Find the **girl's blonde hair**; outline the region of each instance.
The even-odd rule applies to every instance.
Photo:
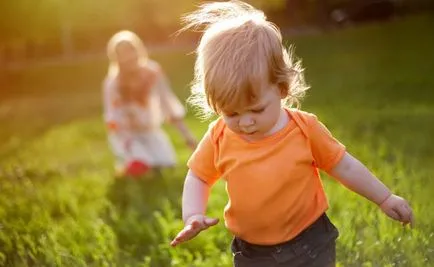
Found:
[[[110,61],[109,65],[108,74],[110,76],[116,76],[119,71],[119,67],[117,57],[116,49],[119,44],[123,42],[129,43],[137,52],[139,59],[139,63],[145,64],[148,59],[148,54],[147,50],[142,41],[136,34],[130,31],[124,30],[118,32],[111,37],[107,45],[107,55]]]
[[[288,106],[299,105],[301,99],[308,88],[305,83],[300,61],[294,61],[290,49],[289,51],[283,46],[281,34],[277,26],[267,20],[263,12],[241,1],[227,1],[202,4],[198,10],[184,16],[183,20],[186,26],[182,30],[188,29],[199,30],[204,32],[196,51],[197,55],[195,66],[195,75],[192,86],[192,93],[189,99],[190,104],[199,108],[203,115],[208,116],[214,113],[220,114],[222,110],[232,110],[243,105],[253,104],[265,86],[270,84],[278,86],[284,98],[284,104]]]

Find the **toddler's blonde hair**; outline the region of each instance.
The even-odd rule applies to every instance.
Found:
[[[125,42],[129,43],[137,52],[139,59],[139,64],[145,64],[148,59],[148,53],[146,48],[141,39],[133,32],[124,30],[118,32],[112,36],[108,42],[107,47],[107,55],[110,62],[109,64],[109,68],[108,72],[109,76],[116,76],[119,71],[119,67],[117,57],[116,48],[120,43]]]
[[[254,103],[263,87],[270,84],[278,86],[283,97],[284,104],[288,106],[299,105],[301,99],[308,88],[305,84],[300,61],[294,61],[290,49],[289,51],[283,46],[281,34],[277,26],[267,20],[263,12],[241,1],[229,1],[208,3],[201,5],[199,9],[183,17],[185,26],[182,30],[190,29],[203,31],[204,33],[196,50],[197,56],[195,66],[195,75],[192,86],[192,93],[189,99],[190,104],[200,108],[201,114],[207,117],[214,113],[221,114],[222,110],[229,110]]]

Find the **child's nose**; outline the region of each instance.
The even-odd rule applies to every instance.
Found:
[[[245,115],[246,116],[241,116],[239,120],[239,126],[242,127],[248,127],[254,125],[254,120],[251,116]]]

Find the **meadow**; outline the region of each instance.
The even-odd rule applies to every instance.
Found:
[[[179,153],[179,168],[163,171],[161,175],[149,175],[140,180],[116,179],[112,170],[113,159],[106,142],[106,134],[101,115],[101,84],[108,64],[104,58],[87,61],[1,72],[0,127],[0,266],[182,266],[207,267],[232,266],[232,256],[229,249],[231,237],[222,223],[201,234],[193,241],[173,249],[168,243],[182,227],[180,206],[183,180],[186,170],[185,163],[191,152],[170,125],[166,127]],[[389,219],[373,204],[346,189],[326,174],[322,175],[330,204],[329,215],[340,231],[337,253],[338,266],[434,266],[434,214],[430,203],[434,190],[434,146],[432,142],[434,131],[434,53],[434,16],[413,16],[382,24],[375,24],[321,34],[286,39],[288,44],[295,43],[295,54],[302,59],[310,89],[302,105],[302,109],[316,114],[341,142],[395,192],[410,200],[417,221],[413,229],[405,228]],[[188,96],[194,60],[191,50],[151,53],[151,57],[160,62],[170,79],[175,91],[182,100]],[[219,182],[213,189],[208,210],[210,215],[222,219],[223,209],[227,199],[223,183]],[[209,123],[195,118],[189,108],[188,123],[199,139]]]

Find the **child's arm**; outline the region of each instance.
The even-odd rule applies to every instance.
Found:
[[[202,231],[218,223],[218,219],[209,218],[205,216],[206,207],[208,200],[210,190],[209,186],[199,178],[190,170],[188,171],[184,186],[182,201],[182,215],[185,226],[178,234],[171,243],[172,247],[181,243],[192,239]]]
[[[182,118],[178,118],[180,119],[176,119],[172,120],[172,123],[178,130],[184,138],[186,142],[187,145],[193,150],[196,148],[197,144],[195,137],[194,137]]]
[[[369,200],[375,203],[390,217],[396,220],[401,221],[404,225],[409,223],[413,225],[413,217],[412,210],[406,200],[394,194],[377,178],[359,161],[348,153],[347,152],[335,167],[329,173],[340,181],[340,182],[353,191],[363,196]]]
[[[185,113],[184,107],[181,103],[177,97],[173,92],[171,88],[168,80],[166,76],[161,71],[157,84],[161,98],[160,98],[163,111],[168,119],[177,129],[184,138],[186,143],[190,148],[194,150],[197,146],[197,142],[187,126],[184,121]]]

